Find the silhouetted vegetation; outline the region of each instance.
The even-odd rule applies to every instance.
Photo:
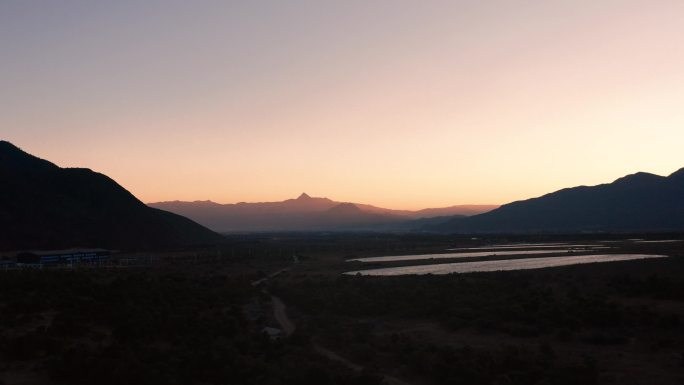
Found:
[[[606,370],[615,371],[616,364],[602,349],[617,349],[624,354],[651,354],[665,351],[672,357],[681,357],[684,339],[680,332],[684,313],[684,261],[675,257],[659,266],[638,261],[611,265],[578,266],[547,270],[433,276],[375,277],[292,274],[288,279],[280,279],[275,289],[288,303],[307,312],[309,332],[329,346],[344,352],[357,361],[380,367],[399,368],[409,376],[429,379],[433,384],[577,384],[610,383],[617,381],[613,375],[605,374]],[[429,329],[428,338],[423,338],[422,329]],[[473,340],[481,346],[469,346]]]
[[[639,383],[680,384],[684,376],[684,337],[681,332],[684,314],[684,260],[680,243],[610,243],[624,252],[644,252],[673,255],[666,259],[573,266],[554,269],[436,276],[368,277],[339,275],[351,266],[346,257],[411,253],[491,243],[493,239],[476,239],[414,234],[290,234],[231,235],[221,249],[209,248],[183,254],[160,254],[148,269],[3,271],[0,280],[0,373],[20,370],[42,376],[36,383],[87,384],[381,384],[380,373],[418,384],[606,384]],[[277,327],[268,296],[249,282],[282,270],[281,274],[263,283],[269,291],[281,297],[297,329],[291,337],[273,339],[262,331],[264,326]],[[335,360],[320,350],[330,350],[349,362]],[[366,369],[358,372],[350,369],[350,362]],[[522,243],[538,240],[514,238]],[[504,236],[495,241],[511,242]],[[540,236],[542,241],[559,241]]]
[[[582,283],[582,277],[558,274],[518,272],[501,274],[494,273],[462,276],[415,276],[392,278],[365,278],[344,276],[334,279],[305,279],[279,288],[280,292],[292,303],[317,315],[340,315],[352,317],[383,316],[389,315],[406,318],[436,319],[450,329],[468,328],[484,332],[496,331],[518,336],[536,336],[547,334],[562,336],[599,333],[616,336],[605,341],[622,342],[635,328],[649,327],[661,317],[668,317],[672,321],[661,326],[675,328],[680,326],[679,315],[655,313],[625,305],[610,298],[606,292]],[[635,286],[623,287],[626,278],[617,281],[614,294],[657,291],[671,297],[677,295],[676,286],[681,292],[684,278],[674,281],[668,278],[652,277],[639,282],[647,288]]]
[[[25,271],[5,273],[0,281],[0,324],[4,332],[0,340],[0,353],[4,363],[31,361],[53,380],[60,383],[79,384],[338,384],[380,383],[379,378],[368,374],[358,375],[313,353],[305,337],[275,341],[262,334],[259,329],[244,318],[240,306],[254,294],[254,289],[245,281],[221,275],[201,276],[179,273],[127,272],[92,272]]]

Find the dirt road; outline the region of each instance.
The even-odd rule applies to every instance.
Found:
[[[261,291],[270,296],[274,313],[274,317],[280,326],[286,336],[290,336],[296,329],[296,325],[292,321],[287,315],[286,306],[280,298],[271,294],[264,288]],[[339,362],[351,369],[357,372],[363,371],[364,367],[346,359],[335,352],[324,347],[314,342],[314,348],[316,352],[331,360]],[[383,375],[384,382],[388,385],[412,385],[389,375]],[[252,282],[252,286],[257,286],[266,282],[270,279],[288,270],[282,269],[259,280]]]
[[[287,337],[295,331],[295,325],[288,316],[286,310],[286,306],[281,299],[273,295],[270,294],[275,318]],[[322,346],[314,342],[314,348],[316,352],[331,360],[339,362],[351,369],[357,372],[363,371],[364,367],[346,359],[337,353]],[[391,376],[383,375],[384,383],[388,385],[411,385],[411,384]]]
[[[286,336],[290,336],[294,332],[296,328],[294,324],[287,315],[286,311],[286,307],[284,303],[278,297],[271,295],[271,299],[274,313],[274,317],[281,327],[284,332]]]

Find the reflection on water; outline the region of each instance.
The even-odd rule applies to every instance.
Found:
[[[526,258],[522,259],[467,262],[425,265],[384,268],[347,272],[343,274],[352,275],[359,274],[363,275],[380,276],[409,275],[464,273],[473,272],[485,272],[518,270],[535,269],[580,264],[621,261],[645,259],[664,258],[668,256],[662,255],[634,254],[599,254],[597,255],[590,255],[559,257]]]
[[[682,240],[673,239],[671,240],[643,240],[635,241],[635,243],[667,243],[682,242]]]
[[[487,250],[510,249],[514,249],[523,248],[527,249],[544,248],[589,248],[587,247],[596,248],[605,248],[605,246],[596,245],[588,244],[578,244],[556,243],[551,243],[547,244],[517,244],[498,245],[484,246],[464,248],[451,248],[446,250],[450,251],[467,250]]]
[[[346,261],[375,262],[408,261],[413,260],[442,259],[451,259],[470,258],[492,256],[505,256],[530,255],[560,253],[586,252],[588,250],[581,250],[567,248],[563,249],[539,250],[494,251],[471,252],[457,253],[430,254],[412,255],[392,256],[370,257],[351,259]],[[595,247],[598,248],[609,248],[607,247]]]
[[[534,247],[555,246],[566,246],[571,244],[569,243],[508,243],[506,244],[499,244],[489,245],[486,247]]]

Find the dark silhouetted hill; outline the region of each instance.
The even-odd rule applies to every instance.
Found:
[[[318,198],[302,193],[298,198],[277,202],[269,202],[226,204],[220,204],[209,201],[184,202],[179,201],[151,203],[150,206],[179,214],[192,219],[216,231],[227,232],[256,231],[314,231],[351,230],[406,231],[425,221],[413,221],[420,218],[455,215],[471,215],[488,211],[499,206],[485,205],[464,205],[415,211],[387,209],[369,205],[345,202],[337,202],[327,198]]]
[[[455,218],[444,223],[424,227],[424,230],[459,233],[504,233],[535,232],[610,232],[639,231],[667,231],[684,229],[684,168],[666,177],[641,172],[620,178],[612,183],[589,187],[585,186],[565,189],[536,198],[510,203],[490,212],[466,218]]]
[[[148,207],[107,176],[83,168],[61,168],[51,163],[28,154],[6,141],[0,141],[0,229],[0,250],[78,247],[99,247],[119,249],[136,249],[165,248],[221,242],[222,237],[190,220],[179,215]]]

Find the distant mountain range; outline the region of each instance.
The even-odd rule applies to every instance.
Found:
[[[612,183],[589,187],[583,186],[565,189],[536,198],[510,203],[490,212],[466,218],[453,218],[442,223],[425,225],[421,230],[449,233],[484,233],[599,232],[654,231],[675,231],[684,230],[684,168],[666,177],[641,172],[618,179]]]
[[[6,141],[0,141],[0,234],[0,250],[7,250],[79,247],[99,247],[119,249],[133,249],[164,248],[222,242],[223,237],[182,216],[148,207],[107,176],[83,168],[61,168],[51,163],[28,154]]]
[[[412,231],[448,233],[551,233],[654,231],[684,231],[684,168],[666,177],[645,173],[638,173],[621,178],[609,184],[568,188],[536,198],[515,202],[498,207],[490,205],[467,205],[412,211],[387,209],[363,204],[343,202],[301,194],[298,198],[277,202],[219,204],[210,201],[143,203],[107,176],[82,168],[62,168],[26,153],[8,142],[0,142],[0,250],[79,247],[97,247],[123,249],[150,249],[215,244],[224,238],[203,226],[222,232],[277,231]]]
[[[441,217],[438,222],[448,220],[448,217],[472,215],[485,212],[498,207],[493,205],[463,205],[440,208],[434,208],[414,211],[387,209],[359,203],[339,202],[326,198],[316,198],[303,193],[298,198],[277,202],[222,204],[206,201],[184,202],[180,201],[149,203],[150,207],[166,210],[192,219],[203,225],[220,232],[275,231],[326,231],[345,230],[354,231],[371,230],[382,231],[409,230],[418,225],[423,225],[434,221],[413,221],[422,218]]]

